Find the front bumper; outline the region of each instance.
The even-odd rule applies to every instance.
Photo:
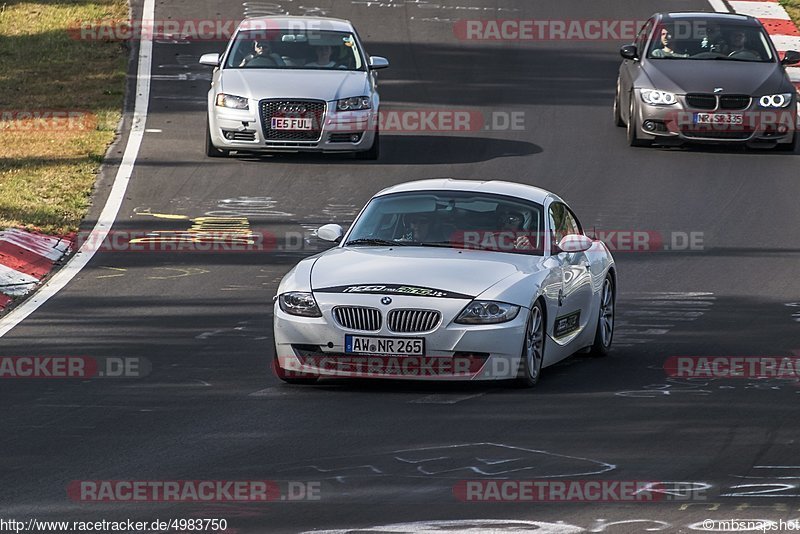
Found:
[[[689,105],[685,95],[678,95],[678,103],[669,106],[645,104],[637,90],[633,97],[637,99],[635,123],[638,137],[664,144],[701,143],[752,143],[787,144],[792,143],[798,126],[796,98],[788,107],[779,109],[767,109],[759,107],[756,98],[751,99],[750,105],[741,109],[698,109]],[[708,125],[695,123],[695,118],[697,113],[724,114],[742,114],[742,124],[718,124]]]
[[[317,139],[306,141],[269,139],[265,134],[265,126],[262,121],[257,105],[251,105],[249,110],[239,110],[221,107],[209,103],[208,109],[209,127],[212,144],[219,149],[235,151],[258,152],[357,152],[369,150],[375,141],[378,116],[378,110],[367,110],[356,112],[338,113],[329,109],[335,103],[329,103],[320,123],[322,127]]]
[[[389,308],[364,302],[370,297],[351,295],[337,295],[337,301],[325,303],[317,300],[323,316],[319,318],[298,317],[284,313],[276,302],[274,310],[274,332],[278,365],[286,371],[324,378],[373,378],[431,380],[490,380],[516,378],[528,313],[528,309],[522,309],[514,320],[496,325],[461,325],[451,323],[470,300],[450,299],[425,299],[421,297],[393,296],[393,308],[436,309],[442,312],[442,321],[433,332],[397,334],[388,330],[384,321],[380,331],[368,333],[345,329],[338,325],[333,317],[333,306],[368,306],[384,308],[383,312],[388,312]],[[420,356],[387,356],[347,354],[344,343],[346,334],[400,338],[425,338],[425,353]]]

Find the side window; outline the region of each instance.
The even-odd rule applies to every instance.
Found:
[[[645,48],[648,36],[652,30],[654,22],[653,19],[649,19],[643,26],[639,32],[634,42],[635,45],[640,56],[645,56]]]
[[[575,215],[563,203],[555,202],[550,205],[548,212],[550,227],[552,230],[552,245],[558,244],[564,236],[572,234],[583,234],[582,229]]]

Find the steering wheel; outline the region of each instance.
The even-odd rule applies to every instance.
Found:
[[[762,58],[756,52],[749,50],[737,50],[739,51],[734,51],[729,54],[728,53],[728,57],[733,58],[748,59],[759,60]]]
[[[277,66],[277,62],[273,58],[266,56],[256,56],[246,62],[244,66],[251,67],[272,67]]]

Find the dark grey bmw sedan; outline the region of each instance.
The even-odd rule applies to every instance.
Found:
[[[630,146],[677,145],[688,143],[745,143],[751,146],[773,146],[780,150],[794,151],[798,143],[797,124],[797,92],[786,73],[785,66],[800,63],[800,53],[788,50],[782,59],[759,19],[748,16],[731,14],[693,12],[689,13],[656,13],[643,25],[634,43],[622,47],[620,53],[624,59],[619,70],[613,112],[616,125],[627,129],[627,138]]]

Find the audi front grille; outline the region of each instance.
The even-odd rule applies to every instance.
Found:
[[[259,104],[260,113],[265,139],[268,143],[272,141],[280,142],[295,141],[313,143],[320,142],[326,109],[326,102],[314,100],[262,100]],[[312,130],[284,130],[272,129],[272,117],[299,118],[312,119]]]

